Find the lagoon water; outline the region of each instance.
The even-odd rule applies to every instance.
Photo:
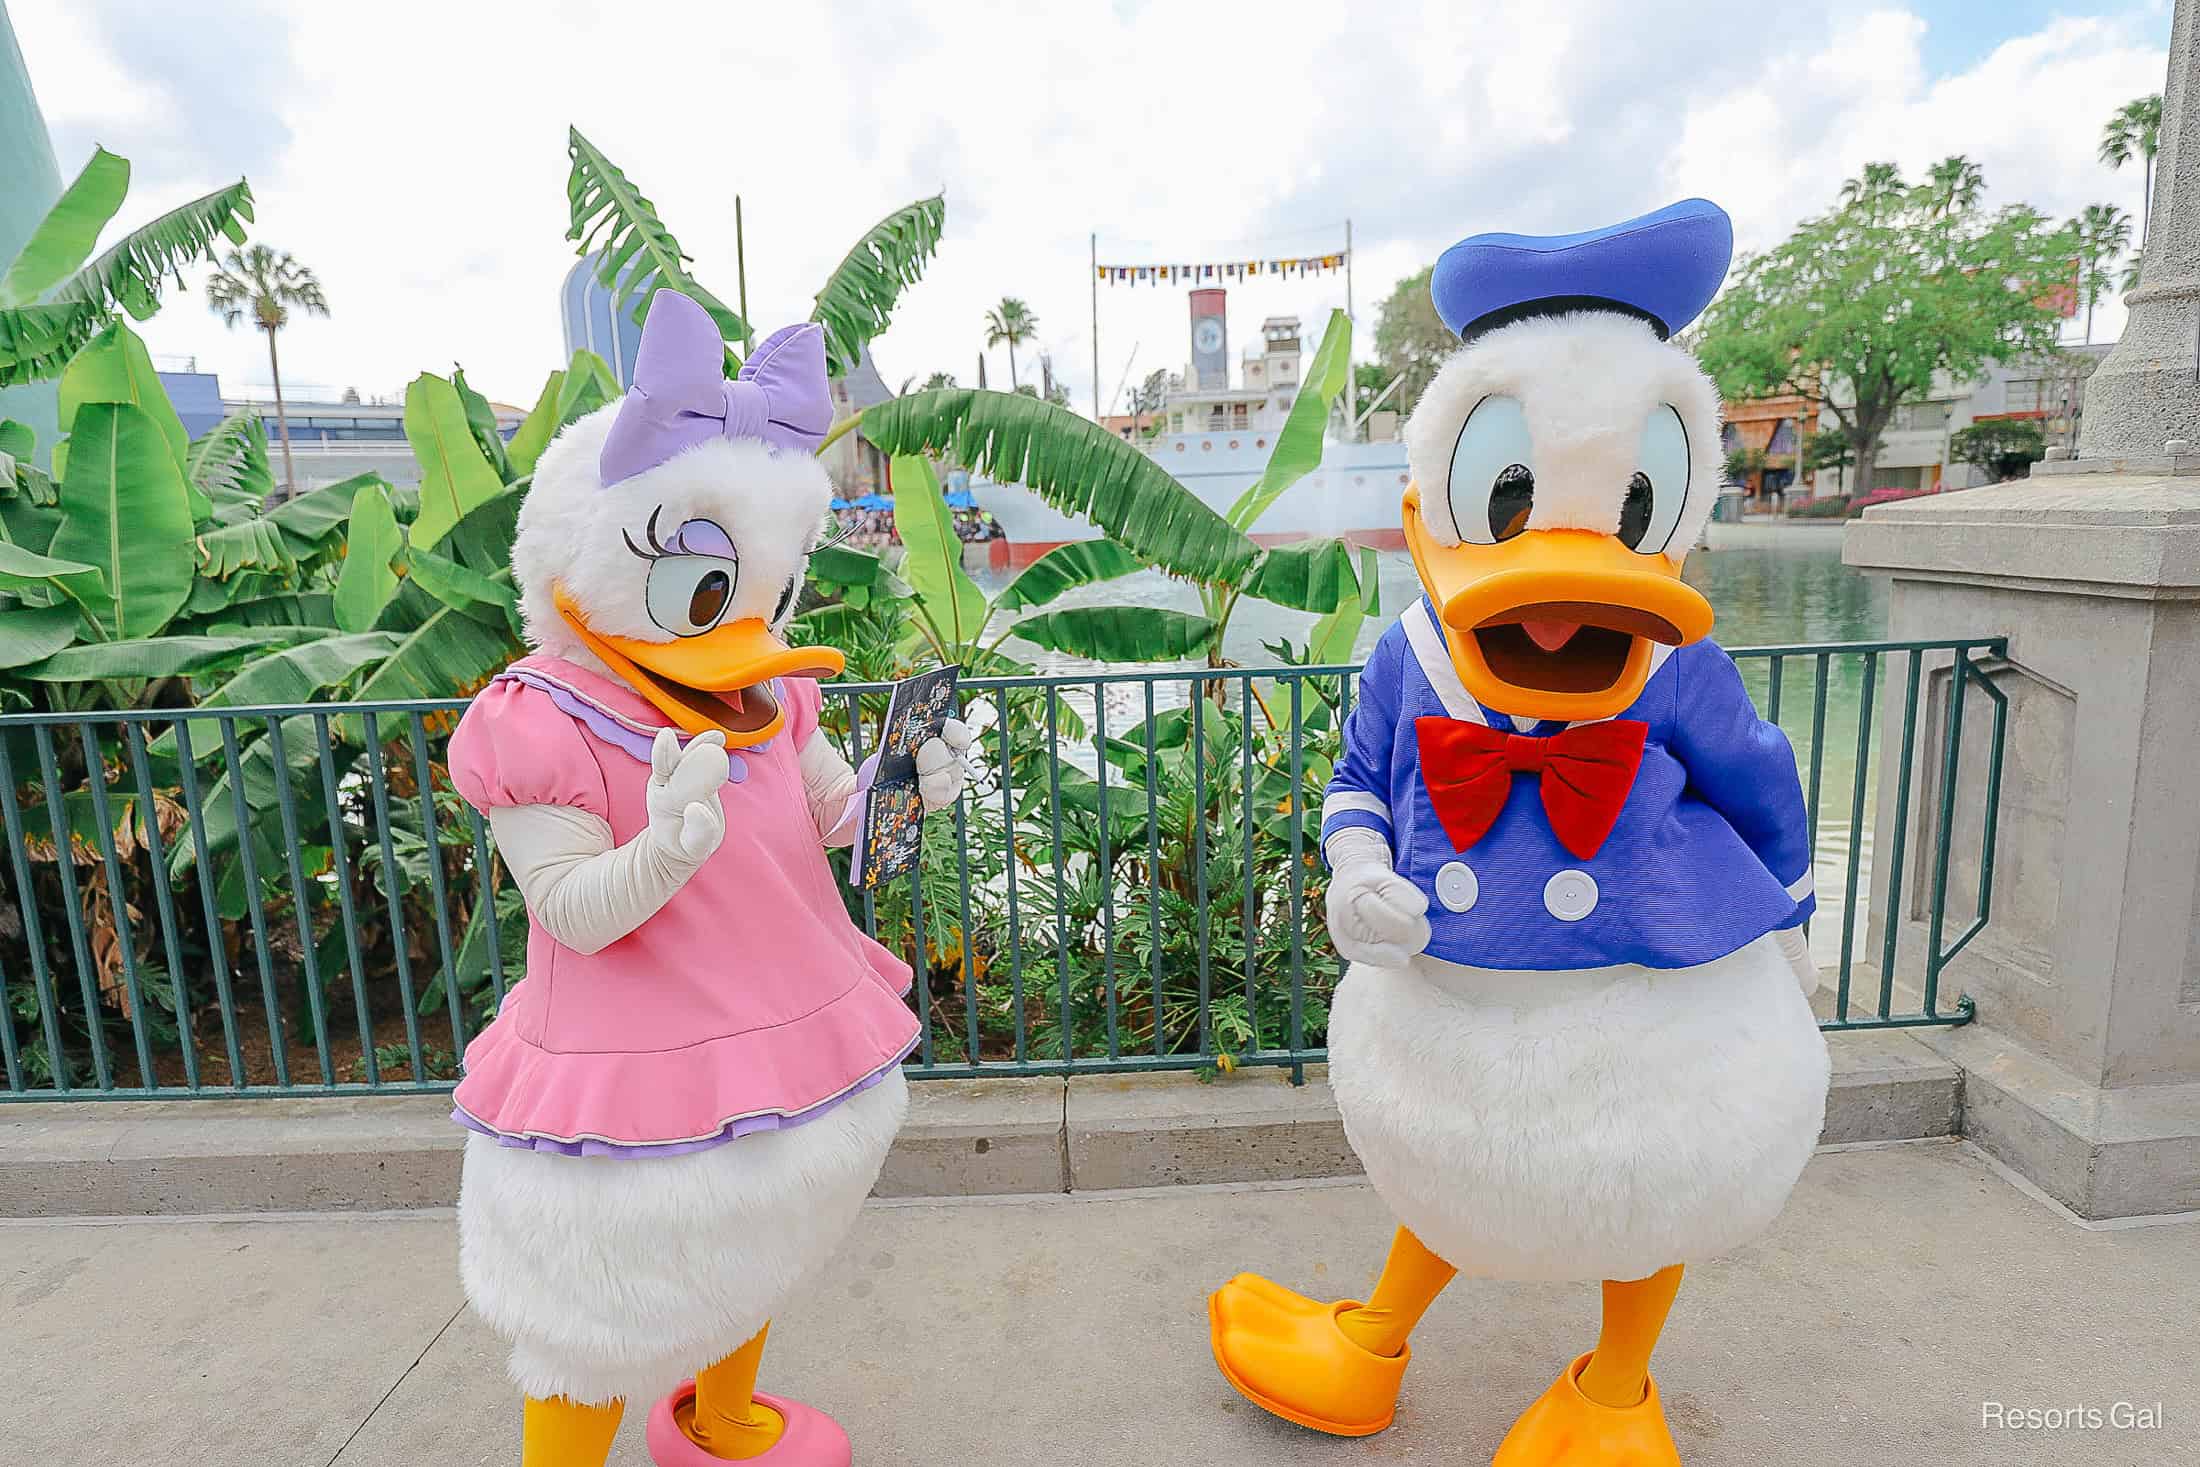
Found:
[[[1711,545],[1690,555],[1683,574],[1715,607],[1717,641],[1730,648],[1870,641],[1885,636],[1886,587],[1843,566],[1837,525],[1713,525]],[[1815,784],[1816,874],[1822,914],[1812,927],[1812,949],[1823,966],[1840,961],[1845,907],[1854,906],[1852,933],[1860,956],[1864,929],[1863,902],[1851,902],[1851,830],[1863,681],[1863,660],[1853,654],[1786,658],[1776,695],[1768,659],[1742,658],[1743,676],[1761,711],[1777,719],[1794,744],[1807,796]],[[1276,661],[1262,646],[1283,636],[1302,643],[1316,618],[1248,599],[1238,605],[1224,647],[1232,662],[1255,668]],[[1188,586],[1147,572],[1073,594],[1056,606],[1130,603],[1196,612],[1199,602]],[[1409,558],[1401,550],[1380,555],[1382,614],[1362,629],[1358,651],[1364,655],[1390,620],[1420,592]],[[1096,671],[1095,664],[1015,642],[1010,649],[1045,673]],[[1130,684],[1110,690],[1107,720],[1117,729],[1135,722],[1145,708],[1143,692]],[[1870,883],[1870,805],[1867,800],[1852,889],[1865,893]],[[1882,659],[1876,696],[1883,708],[1890,679],[1906,670],[1898,658],[1891,667]],[[973,571],[989,596],[1012,577],[1007,572]],[[1822,674],[1825,684],[1823,722],[1816,713],[1815,685]],[[1064,697],[1089,715],[1091,695],[1071,692]],[[1164,689],[1161,706],[1183,702],[1182,687]],[[1867,733],[1866,753],[1877,778],[1876,735]]]

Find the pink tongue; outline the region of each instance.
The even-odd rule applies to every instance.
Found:
[[[1528,636],[1545,652],[1555,652],[1565,645],[1579,629],[1581,624],[1575,621],[1555,620],[1526,620],[1521,623]]]

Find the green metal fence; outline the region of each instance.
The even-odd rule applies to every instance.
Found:
[[[463,701],[25,714],[1,717],[0,1053],[9,1099],[438,1091],[524,964],[526,914],[484,821],[450,789],[441,750]],[[852,916],[917,967],[921,1040],[908,1068],[918,1077],[1269,1065],[1298,1071],[1323,1058],[1329,1000],[1340,966],[1320,919],[1319,809],[1358,669],[1283,667],[975,679],[963,685],[988,768],[954,811],[927,822],[919,875],[850,902]],[[1971,1001],[1941,1002],[1943,970],[1988,921],[2006,701],[1980,664],[2002,655],[2000,640],[1786,646],[1735,651],[1761,708],[1794,738],[1819,858],[1815,950],[1834,977],[1822,998],[1827,1029],[1963,1023]],[[833,685],[825,723],[857,761],[884,711],[885,688]],[[1977,890],[1951,895],[1951,857],[1960,831]],[[1991,716],[1965,749],[1965,691],[1975,686]],[[1867,906],[1893,900],[1892,920],[1871,921]],[[1873,828],[1892,832],[1888,851],[1868,850]]]

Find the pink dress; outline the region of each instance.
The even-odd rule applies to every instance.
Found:
[[[571,950],[531,921],[525,977],[509,991],[495,1020],[469,1044],[455,1101],[460,1122],[516,1145],[572,1154],[661,1155],[713,1146],[747,1133],[801,1124],[878,1081],[904,1059],[917,1039],[917,1018],[904,1000],[912,970],[848,920],[805,797],[796,752],[816,729],[822,694],[813,679],[783,679],[778,686],[788,725],[764,746],[731,751],[734,774],[719,794],[727,818],[724,842],[652,919],[592,956]],[[450,741],[449,768],[458,792],[477,809],[536,804],[570,805],[606,819],[618,844],[644,829],[649,740],[666,721],[638,692],[564,659],[537,655],[515,663],[476,697]]]

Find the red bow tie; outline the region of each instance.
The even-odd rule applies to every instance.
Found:
[[[1637,720],[1610,720],[1576,726],[1547,737],[1530,737],[1463,720],[1429,716],[1415,720],[1422,776],[1441,824],[1457,849],[1464,851],[1485,835],[1506,803],[1515,772],[1537,775],[1542,801],[1554,835],[1566,849],[1583,860],[1593,857],[1612,831],[1639,769],[1649,725]]]

